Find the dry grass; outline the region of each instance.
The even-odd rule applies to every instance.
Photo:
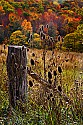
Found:
[[[59,124],[60,120],[64,119],[68,120],[66,115],[69,114],[68,115],[71,119],[70,122],[72,119],[72,124],[74,124],[74,117],[75,115],[75,117],[79,119],[81,114],[82,105],[83,93],[82,86],[83,88],[83,53],[65,52],[59,52],[55,50],[54,53],[53,57],[52,55],[52,51],[48,51],[47,50],[45,59],[46,69],[46,74],[47,78],[46,78],[48,81],[48,71],[50,71],[52,75],[52,84],[54,84],[54,78],[53,71],[55,70],[57,73],[56,79],[57,79],[56,83],[56,87],[58,90],[58,86],[62,84],[62,90],[63,94],[65,94],[70,98],[72,103],[70,104],[66,103],[60,95],[55,91],[51,89],[47,88],[39,83],[35,80],[28,76],[28,82],[30,79],[33,83],[33,85],[31,88],[28,83],[28,105],[31,107],[30,112],[31,112],[38,109],[36,108],[41,106],[43,110],[44,110],[49,114],[48,116],[50,120],[53,119],[54,119],[51,113],[53,113],[53,110],[56,114],[57,111],[57,115],[55,114],[54,115],[56,118],[57,125]],[[31,49],[30,48],[27,54],[28,60],[28,67],[29,67],[43,78],[44,78],[44,73],[43,69],[44,69],[43,50]],[[4,91],[8,91],[7,88],[7,77],[6,66],[7,50],[7,46],[5,50],[3,45],[1,46],[0,47],[0,85],[2,90]],[[31,66],[30,61],[32,59],[33,59],[35,63],[35,65]],[[58,66],[60,66],[62,70],[62,71],[61,75],[58,71]],[[53,121],[50,121],[49,125],[53,125],[52,122]],[[64,115],[61,114],[62,111],[65,111]],[[70,112],[74,112],[74,115],[70,114],[69,115]],[[48,124],[48,123],[46,119],[45,124],[46,125]],[[33,57],[33,52],[36,55],[34,56]],[[65,121],[62,123],[65,125]],[[52,108],[52,112],[51,110],[50,108]],[[69,112],[67,111],[68,109],[69,111]],[[79,116],[76,115],[79,114]],[[60,124],[62,125],[61,122]],[[50,111],[50,115],[49,113]],[[82,123],[81,121],[80,123]],[[54,63],[56,64],[53,64]],[[3,89],[4,88],[6,89]]]

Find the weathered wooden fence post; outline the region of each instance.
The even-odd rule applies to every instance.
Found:
[[[8,49],[7,64],[7,70],[9,81],[9,100],[10,104],[13,108],[17,107],[22,108],[19,106],[21,105],[17,103],[19,102],[23,104],[25,104],[27,100],[27,48],[23,46],[16,46],[10,45],[9,47],[8,45]]]

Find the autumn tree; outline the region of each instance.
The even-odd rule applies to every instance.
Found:
[[[48,31],[48,35],[51,37],[56,38],[57,34],[57,26],[51,23],[49,25]]]
[[[74,51],[78,51],[83,52],[83,24],[80,24],[77,28],[77,30],[75,32],[68,34],[64,37],[64,45],[67,49],[71,49],[70,48]]]
[[[26,36],[22,34],[23,33],[19,30],[18,30],[14,32],[13,32],[10,37],[10,44],[21,45],[26,43]]]
[[[25,35],[27,32],[32,32],[32,27],[31,22],[30,22],[25,19],[24,20],[21,25],[22,28]]]
[[[8,2],[4,0],[0,0],[0,5],[3,7],[4,11],[10,13],[10,12],[14,12],[14,7]]]
[[[26,20],[27,19],[24,19],[21,25],[23,34],[25,34],[26,38],[27,36],[27,42],[29,38],[31,33],[32,33],[32,27],[31,22]]]
[[[41,0],[39,3],[39,13],[43,13],[44,12],[44,8]]]
[[[10,22],[8,26],[9,26],[10,33],[11,33],[19,29],[21,29],[21,22],[20,17],[19,17],[14,13],[10,13],[9,16],[9,20]]]

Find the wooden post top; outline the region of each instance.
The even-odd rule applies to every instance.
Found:
[[[8,48],[19,48],[17,49],[27,48],[23,45],[24,46],[13,45],[9,45]]]

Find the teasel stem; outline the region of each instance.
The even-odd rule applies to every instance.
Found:
[[[67,77],[66,82],[66,92],[68,95],[68,72],[66,68],[66,79]]]
[[[75,68],[75,63],[74,66],[74,80],[75,92],[75,100],[74,100],[76,105],[77,102],[77,90],[76,79],[75,81],[76,77],[76,73]]]
[[[52,67],[54,63],[54,58],[53,60],[54,56],[54,42],[53,38],[51,38],[52,46],[52,58],[53,62],[52,60]]]
[[[56,64],[58,64],[57,57],[57,48],[56,51],[55,57],[56,65],[56,69],[58,65]]]
[[[44,79],[46,80],[47,79],[46,76],[46,64],[45,66],[46,60],[46,51],[45,47],[46,41],[44,39],[44,49],[43,53],[44,63]]]
[[[68,103],[66,103],[66,125],[68,125]]]
[[[34,49],[33,46],[33,35],[31,33],[30,36],[32,47],[32,51]]]
[[[78,91],[78,82],[79,81],[75,80],[76,92],[76,103],[78,103],[78,97],[77,99]]]
[[[60,84],[62,88],[62,76],[60,72]]]
[[[38,124],[36,125],[40,125],[39,120],[40,122],[40,117],[39,116],[40,112],[39,111],[39,96],[38,99]],[[38,92],[38,93],[40,97],[40,92]]]
[[[44,79],[46,79],[46,74],[45,63],[45,49],[43,54],[44,58]]]

